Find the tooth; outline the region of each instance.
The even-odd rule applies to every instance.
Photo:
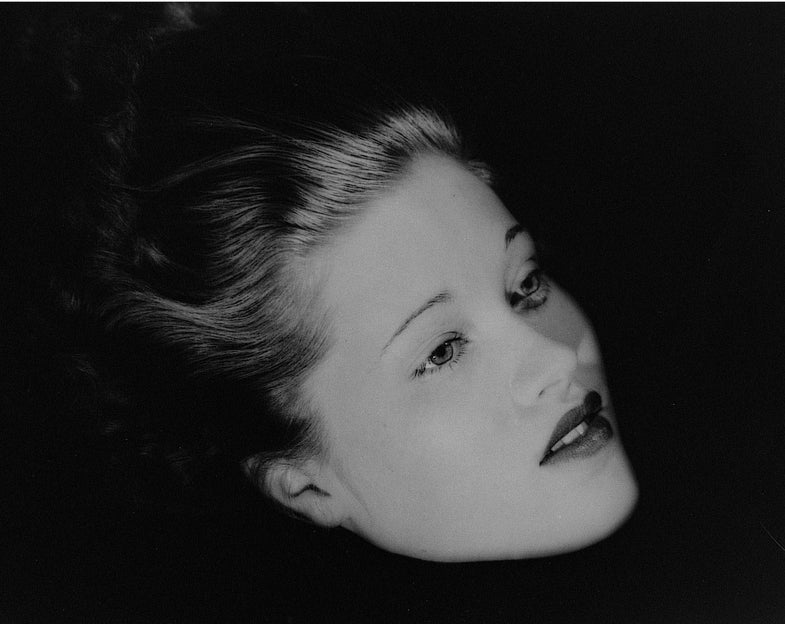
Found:
[[[584,422],[584,420],[562,438],[550,449],[552,453],[569,444],[585,433],[588,429],[588,425]]]
[[[565,444],[569,444],[580,436],[580,433],[577,426],[575,429],[571,430],[568,434],[564,436],[563,440]]]

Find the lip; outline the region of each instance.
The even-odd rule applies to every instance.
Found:
[[[584,398],[583,403],[569,410],[561,417],[557,423],[546,447],[540,463],[541,464],[547,459],[551,448],[563,437],[589,415],[598,413],[602,408],[602,397],[595,391],[589,391]]]

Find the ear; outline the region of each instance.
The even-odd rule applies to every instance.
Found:
[[[325,527],[337,527],[344,523],[348,515],[339,484],[318,460],[312,459],[303,461],[282,459],[269,462],[262,462],[256,457],[249,457],[244,462],[244,467],[247,474],[263,492],[294,515],[305,518],[318,525]]]

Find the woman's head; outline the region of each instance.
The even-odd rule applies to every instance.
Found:
[[[422,558],[451,560],[526,557],[562,552],[590,544],[612,532],[628,515],[637,498],[636,485],[619,439],[599,351],[591,326],[571,298],[539,270],[533,241],[483,181],[451,157],[426,154],[416,158],[395,188],[367,205],[359,222],[316,255],[321,276],[320,303],[332,320],[326,354],[306,380],[304,394],[326,433],[325,454],[286,474],[290,504],[325,523],[342,524],[386,548]]]
[[[437,559],[505,558],[553,553],[586,545],[606,535],[625,518],[635,500],[635,486],[616,433],[596,343],[587,322],[570,298],[537,271],[533,245],[489,188],[487,169],[469,159],[458,133],[443,116],[424,106],[364,104],[350,82],[334,80],[332,65],[311,61],[273,69],[240,99],[221,87],[220,69],[209,78],[193,74],[171,84],[172,67],[164,67],[140,83],[131,149],[125,156],[117,209],[96,264],[102,275],[97,310],[109,331],[131,337],[165,363],[159,374],[182,380],[178,387],[219,388],[228,401],[190,422],[181,409],[179,426],[198,430],[231,455],[265,494],[290,511],[325,526],[345,526],[384,548],[419,557]],[[559,420],[591,391],[599,392],[609,424],[599,416],[582,438],[542,462],[548,446],[597,412],[596,405],[568,426]],[[250,77],[248,67],[226,80],[235,85]]]

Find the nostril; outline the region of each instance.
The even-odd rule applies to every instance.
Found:
[[[567,378],[557,379],[543,387],[538,394],[538,398],[544,398],[550,396],[566,402],[570,397],[571,393],[570,390],[573,384],[571,378]]]
[[[562,402],[571,399],[573,381],[578,370],[578,357],[575,349],[540,334],[533,334],[534,339],[516,355],[518,361],[510,381],[513,398],[518,405],[527,405],[544,399]]]

